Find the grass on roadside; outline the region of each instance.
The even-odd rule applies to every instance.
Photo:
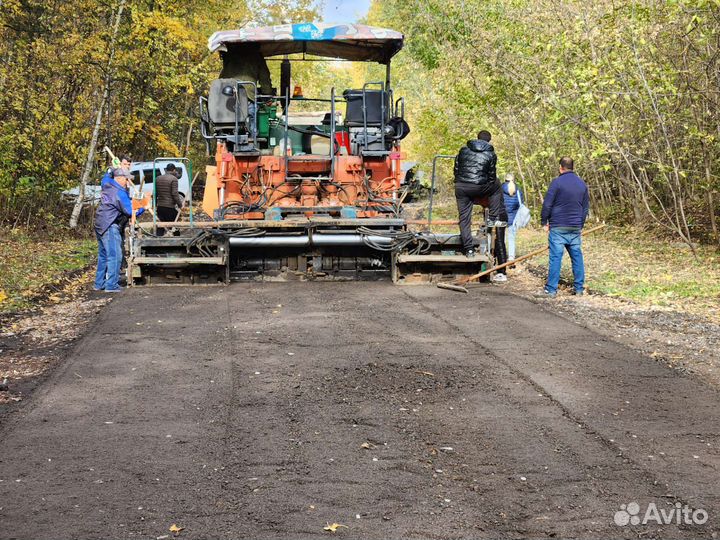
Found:
[[[614,297],[627,299],[638,303],[694,312],[716,318],[720,318],[720,252],[715,246],[699,246],[696,251],[699,259],[695,260],[688,246],[674,239],[662,238],[650,232],[644,232],[631,227],[608,227],[585,237],[583,243],[586,268],[586,285],[592,291]],[[517,256],[547,245],[547,235],[540,228],[519,230],[517,241]],[[457,219],[457,211],[453,198],[447,196],[436,198],[433,213],[433,220]],[[541,255],[529,261],[529,265],[546,272],[548,255]],[[566,255],[563,259],[562,279],[573,281],[569,259]],[[457,226],[437,226],[432,228],[436,232],[457,232]],[[418,215],[426,216],[427,201],[416,203]],[[476,226],[482,218],[482,210],[476,206],[472,221]]]
[[[92,262],[96,252],[96,242],[89,239],[68,238],[40,239],[18,229],[0,229],[0,313],[15,311],[31,307],[35,298],[49,287],[59,284],[67,273],[82,269]]]
[[[649,233],[630,228],[609,227],[583,238],[583,247],[586,269],[586,282],[589,290],[612,296],[625,298],[638,302],[693,311],[712,312],[716,314],[720,311],[720,253],[709,246],[700,246],[697,251],[698,259],[694,259],[689,247],[680,242],[659,238]],[[518,256],[547,243],[545,231],[525,229],[518,233]],[[563,260],[562,277],[572,282],[572,275],[569,258],[565,256]],[[531,260],[533,265],[546,268],[548,260],[547,254]]]

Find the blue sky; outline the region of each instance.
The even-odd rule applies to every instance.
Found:
[[[367,14],[370,4],[370,0],[325,0],[325,6],[323,12],[323,22],[357,22],[357,20]]]

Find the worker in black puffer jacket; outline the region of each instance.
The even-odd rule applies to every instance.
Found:
[[[495,258],[497,264],[504,264],[507,259],[504,236],[507,223],[507,217],[501,185],[497,178],[496,170],[497,158],[493,147],[490,143],[491,134],[484,130],[478,133],[478,139],[469,141],[460,151],[455,160],[454,170],[455,184],[455,194],[458,207],[460,232],[464,251],[467,257],[474,258],[475,252],[472,235],[472,211],[474,203],[482,201],[489,209],[490,226],[495,227]],[[492,279],[499,282],[506,281],[505,269],[501,269]]]

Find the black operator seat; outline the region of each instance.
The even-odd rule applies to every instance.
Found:
[[[390,115],[389,94],[387,91],[377,89],[373,90],[366,89],[364,92],[365,96],[365,101],[367,121],[367,126],[372,127],[381,127],[382,123],[388,123]],[[364,125],[363,116],[363,89],[349,89],[342,92],[347,104],[345,119],[345,124],[349,127],[361,127]],[[384,103],[384,117],[382,111]]]
[[[248,118],[249,113],[247,91],[243,86],[237,88],[236,79],[216,79],[211,84],[208,96],[208,112],[210,120],[216,129],[234,129],[236,120],[236,101],[238,106],[237,117],[240,124],[244,125]]]

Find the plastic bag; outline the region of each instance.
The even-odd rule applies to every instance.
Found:
[[[519,207],[516,213],[513,223],[516,229],[525,228],[529,223],[531,218],[531,214],[529,208],[523,203],[520,190],[518,188],[517,192]]]

